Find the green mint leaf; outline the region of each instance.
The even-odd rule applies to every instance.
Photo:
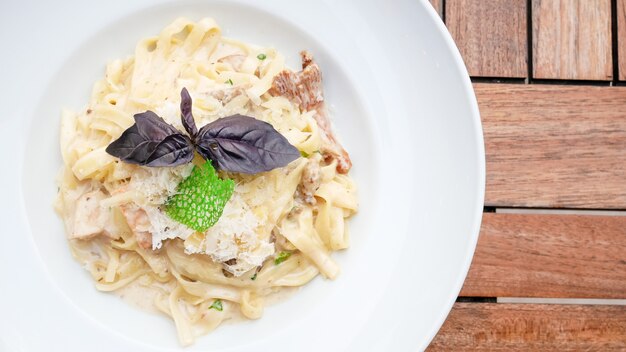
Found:
[[[211,309],[216,309],[218,311],[223,311],[223,307],[222,302],[220,299],[218,299],[213,302],[213,304],[208,308]]]
[[[288,252],[282,251],[278,253],[274,260],[275,265],[278,265],[286,260],[291,256],[291,252]]]
[[[259,60],[264,60],[266,59],[266,55],[262,53],[260,54],[258,54],[257,57]]]
[[[204,232],[218,221],[228,200],[230,199],[234,190],[234,181],[230,179],[220,179],[210,162],[206,162],[201,166],[195,166],[190,176],[181,182],[177,188],[177,192],[174,196],[170,197],[165,205],[165,212],[173,219],[199,232]]]

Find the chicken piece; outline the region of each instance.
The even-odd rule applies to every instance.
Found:
[[[234,71],[239,71],[242,65],[246,58],[246,55],[240,54],[232,54],[223,57],[217,60],[219,62],[228,64],[232,67]]]
[[[152,249],[152,235],[150,231],[152,228],[147,214],[144,210],[134,204],[127,204],[123,205],[120,205],[120,209],[126,220],[130,229],[135,237],[138,244],[141,248],[148,249]]]
[[[77,199],[72,230],[69,234],[69,239],[86,239],[101,234],[114,239],[117,237],[111,229],[111,215],[109,209],[102,207],[99,203],[107,197],[101,190],[96,190],[85,193]]]
[[[302,66],[302,70],[298,72],[294,72],[289,70],[283,70],[274,77],[269,93],[274,96],[283,96],[299,106],[302,111],[308,111],[315,110],[314,118],[322,131],[322,135],[323,143],[320,151],[327,162],[337,161],[337,171],[343,174],[347,173],[350,169],[352,165],[349,155],[337,140],[332,130],[330,121],[326,113],[323,95],[322,77],[320,68],[314,61],[310,53],[306,51],[301,51]]]
[[[301,180],[296,192],[297,199],[307,204],[312,205],[316,205],[316,200],[314,196],[315,193],[320,186],[321,182],[321,177],[320,173],[321,169],[319,163],[321,158],[320,154],[315,153],[314,155],[310,157],[303,171]]]
[[[246,86],[237,86],[237,87],[215,90],[209,93],[210,96],[216,99],[224,105],[231,101],[236,97],[244,93]]]
[[[325,160],[330,163],[334,160],[338,161],[337,162],[336,169],[338,173],[343,174],[347,174],[352,167],[352,163],[348,153],[341,145],[333,139],[331,141],[331,144],[327,145],[323,145],[320,150]]]
[[[308,52],[304,51],[300,53],[303,62],[301,71],[296,73],[289,70],[284,70],[278,73],[274,78],[269,92],[273,95],[282,95],[298,105],[304,111],[309,111],[317,108],[324,102],[321,71]]]
[[[294,251],[298,249],[283,236],[279,234],[275,236],[276,238],[276,248],[287,251]]]

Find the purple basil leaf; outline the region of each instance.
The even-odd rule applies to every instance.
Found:
[[[185,129],[193,140],[198,132],[192,113],[192,99],[189,94],[186,88],[183,88],[181,92],[181,101],[180,106],[182,123]]]
[[[114,141],[106,148],[106,152],[128,163],[149,166],[176,166],[189,162],[193,157],[194,150],[192,141],[175,128],[167,123],[160,117],[150,110],[146,112],[134,115],[135,123],[125,131],[122,134],[118,139]]]
[[[193,159],[194,153],[193,145],[190,139],[180,133],[174,134],[167,137],[156,146],[146,160],[144,165],[153,167],[158,166],[176,166],[188,163]]]
[[[146,140],[160,141],[172,134],[181,133],[176,128],[166,122],[154,112],[148,110],[148,111],[134,115],[135,123],[136,123],[139,134]]]
[[[123,160],[128,163],[141,165],[145,165],[147,160],[154,152],[159,143],[160,142],[154,141],[143,141],[136,146],[131,153],[121,160]]]
[[[300,157],[299,151],[289,143],[287,139],[277,131],[270,124],[248,116],[234,115],[219,119],[201,128],[196,137],[196,143],[197,151],[206,159],[210,159],[218,169],[249,174],[262,172],[285,166],[292,161]]]
[[[121,136],[116,140],[109,144],[106,149],[106,152],[111,155],[119,158],[125,160],[134,150],[138,145],[146,141],[139,133],[136,124],[134,124],[123,132]]]

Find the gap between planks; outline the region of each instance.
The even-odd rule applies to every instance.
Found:
[[[626,306],[626,299],[597,299],[575,298],[545,298],[523,297],[498,297],[496,300],[497,303],[502,304],[548,304],[571,305],[601,305],[622,306]]]
[[[626,299],[601,299],[579,298],[548,298],[526,297],[476,297],[458,296],[456,302],[473,303],[481,304],[479,303],[520,304],[547,304],[570,305],[603,305],[622,306],[626,305]]]
[[[615,43],[617,46],[616,54],[618,63],[618,72],[619,80],[626,81],[626,0],[617,0],[615,8],[616,13],[615,17],[617,24],[617,26],[615,30],[617,43]]]
[[[578,215],[601,216],[626,216],[626,210],[613,210],[579,209],[565,209],[543,208],[496,208],[494,213],[505,214],[541,214],[564,215]]]

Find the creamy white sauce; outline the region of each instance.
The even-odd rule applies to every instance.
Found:
[[[154,302],[160,291],[156,288],[146,286],[140,283],[138,279],[129,284],[112,292],[129,304],[144,311],[157,314],[162,314]],[[283,302],[287,300],[298,292],[301,287],[281,287],[275,288],[272,293],[264,297],[266,307]],[[228,315],[224,319],[222,324],[230,324],[250,320],[241,313],[238,305],[230,302],[223,302],[230,308],[223,311]],[[150,285],[156,285],[159,283],[153,283]]]
[[[113,291],[113,293],[131,305],[142,310],[152,313],[162,313],[157,307],[155,303],[154,303],[160,291],[156,288],[152,288],[141,284],[138,279],[133,281],[133,282],[117,290]],[[151,285],[155,285],[158,283],[154,283]]]

